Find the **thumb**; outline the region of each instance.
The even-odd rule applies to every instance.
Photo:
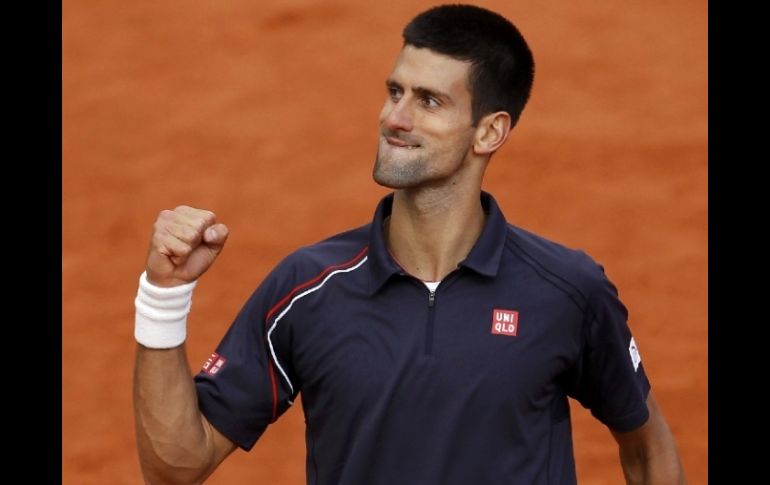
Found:
[[[219,223],[220,224],[215,224],[205,230],[203,237],[203,240],[211,249],[220,250],[225,243],[229,234],[229,230],[226,225]]]

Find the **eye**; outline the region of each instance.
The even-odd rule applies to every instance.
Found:
[[[400,100],[401,94],[401,89],[395,86],[388,86],[387,88],[389,97],[390,97],[392,101],[397,102],[399,98]]]
[[[427,95],[421,98],[421,102],[425,107],[430,108],[435,108],[440,106],[441,104],[438,99],[432,96]]]

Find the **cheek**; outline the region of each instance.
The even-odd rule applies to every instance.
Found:
[[[456,130],[446,136],[447,153],[453,153],[453,156],[462,156],[466,154],[472,145],[474,137],[474,131],[466,130]]]
[[[421,121],[422,126],[428,131],[448,141],[453,141],[461,139],[467,136],[470,126],[470,122],[464,118],[464,113],[456,112],[448,112],[441,115],[433,115],[423,114]]]
[[[441,140],[449,147],[453,150],[456,150],[467,145],[474,136],[475,130],[469,129],[465,126],[458,126],[460,123],[452,122],[442,123],[442,126],[436,126],[434,133],[436,134],[436,138]]]

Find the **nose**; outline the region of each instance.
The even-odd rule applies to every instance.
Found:
[[[413,128],[413,122],[407,100],[403,97],[396,102],[389,100],[387,101],[382,113],[383,125],[389,131],[403,131],[410,132]]]

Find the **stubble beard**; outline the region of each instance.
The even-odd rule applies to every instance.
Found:
[[[408,160],[385,160],[380,148],[378,146],[373,172],[373,178],[379,185],[393,189],[403,189],[415,187],[426,180],[427,176],[426,172],[427,162],[423,157],[418,155]]]

